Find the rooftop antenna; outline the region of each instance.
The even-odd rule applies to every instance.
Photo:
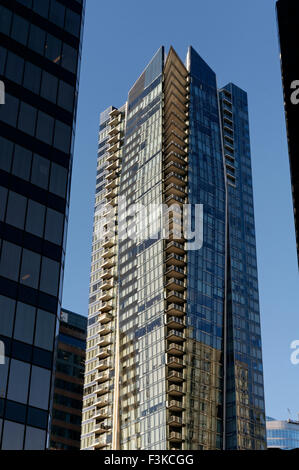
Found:
[[[289,408],[287,408],[288,413],[289,417],[289,420],[291,420],[291,412]]]

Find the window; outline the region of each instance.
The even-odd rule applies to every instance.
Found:
[[[56,121],[55,128],[54,142],[54,146],[58,149],[66,153],[70,152],[71,131],[71,127],[59,121]]]
[[[51,351],[53,350],[53,344],[54,340],[55,328],[56,319],[54,315],[42,310],[38,310],[37,315],[35,338],[34,346]]]
[[[42,2],[39,0],[33,0],[33,10],[37,13],[45,18],[48,18],[49,8],[49,0],[43,0]]]
[[[36,135],[37,138],[50,145],[52,144],[53,131],[54,125],[54,119],[41,111],[39,111],[38,116],[37,128]]]
[[[43,72],[42,82],[41,89],[41,96],[46,99],[53,102],[54,103],[56,103],[58,84],[58,79],[54,76],[46,72]]]
[[[43,237],[44,228],[45,210],[45,206],[42,205],[34,201],[30,200],[29,199],[28,204],[26,223],[25,230],[30,233],[39,237]]]
[[[24,429],[24,425],[5,420],[3,428],[2,450],[22,450],[23,446]]]
[[[26,429],[25,446],[25,450],[44,450],[45,446],[46,432],[40,429],[35,428],[27,426]]]
[[[12,16],[12,12],[2,6],[0,8],[0,31],[5,34],[8,35],[9,35],[10,31]]]
[[[27,201],[25,197],[18,194],[12,191],[9,192],[6,219],[6,223],[10,224],[20,229],[24,229],[25,216]]]
[[[40,270],[40,264],[41,258],[38,254],[28,250],[24,249],[22,259],[22,265],[20,277],[20,283],[35,289],[39,288],[38,287],[39,276]]]
[[[55,0],[51,0],[49,19],[49,20],[54,23],[58,26],[62,28],[64,27],[65,7],[60,3]]]
[[[12,335],[15,307],[15,301],[7,297],[1,296],[0,297],[0,313],[1,311],[0,320],[0,334],[9,337]],[[1,387],[1,380],[0,382],[0,389]],[[0,368],[0,372],[2,370],[1,369],[2,365]]]
[[[14,331],[14,339],[27,343],[32,344],[35,319],[35,308],[20,302],[17,303],[16,317]]]
[[[17,145],[16,144],[15,149],[13,163],[12,173],[17,176],[23,179],[28,181],[30,178],[31,163],[32,157],[32,152],[29,151]]]
[[[5,99],[5,106],[0,106],[0,120],[14,127],[16,126],[18,113],[19,101],[18,99],[14,97],[7,93],[6,92]]]
[[[46,46],[46,52],[45,56],[54,63],[56,64],[60,64],[61,60],[61,45],[62,45],[61,41],[50,34],[47,35]]]
[[[81,16],[69,9],[67,9],[66,12],[65,29],[70,33],[78,37],[80,32],[80,25],[81,21],[80,17]]]
[[[1,150],[0,155],[0,169],[4,170],[8,172],[10,171],[12,159],[13,145],[13,143],[2,137],[0,137],[0,146]]]
[[[45,233],[45,239],[55,244],[60,245],[61,245],[63,232],[64,215],[55,211],[51,209],[47,209],[47,215]]]
[[[38,67],[34,65],[29,62],[26,62],[23,83],[24,87],[36,94],[39,94],[40,89],[41,73],[41,69]]]
[[[36,366],[32,366],[31,382],[30,389],[29,402],[30,406],[31,406],[43,409],[48,409],[49,398],[50,386],[51,373],[50,371]]]
[[[13,20],[11,35],[12,38],[26,46],[27,43],[28,36],[29,30],[29,22],[17,15],[14,15]]]
[[[59,87],[58,100],[58,105],[67,110],[71,112],[73,111],[74,97],[75,91],[73,87],[63,81],[60,81]]]
[[[40,156],[35,154],[33,157],[32,171],[31,180],[32,183],[44,189],[48,189],[49,172],[50,162],[46,159]]]
[[[5,216],[6,205],[7,197],[8,190],[5,188],[1,186],[0,189],[0,221],[3,221]]]
[[[11,359],[11,363],[9,377],[7,399],[15,401],[22,403],[27,403],[28,390],[30,369],[30,365],[24,362],[13,359]]]
[[[65,198],[66,189],[67,181],[67,169],[61,166],[54,163],[52,163],[50,182],[50,191],[59,196],[63,198]]]
[[[35,132],[36,120],[37,112],[35,108],[28,104],[27,103],[21,102],[19,117],[18,124],[18,128],[24,132],[33,136]]]
[[[6,68],[6,77],[9,79],[21,85],[23,77],[24,59],[11,52],[8,52]]]
[[[29,42],[29,48],[41,55],[44,55],[44,53],[46,45],[46,35],[45,31],[44,31],[38,27],[32,24],[31,25],[30,29]],[[45,3],[39,1],[40,4]]]
[[[42,263],[42,267],[40,285],[40,289],[50,295],[57,296],[59,277],[59,263],[43,256]]]
[[[69,71],[73,73],[76,73],[77,63],[77,54],[76,50],[67,44],[63,43],[62,62],[62,66]]]

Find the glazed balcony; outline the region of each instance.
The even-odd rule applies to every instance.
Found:
[[[105,279],[101,285],[101,289],[102,291],[107,290],[113,289],[114,287],[114,283],[106,279]]]
[[[106,170],[109,174],[110,173],[114,171],[119,169],[119,165],[117,160],[112,161],[114,162],[109,163],[109,165],[107,165]]]
[[[109,290],[104,290],[102,294],[99,299],[99,300],[103,302],[107,302],[113,299],[114,295],[113,294],[113,290],[111,289]]]
[[[184,187],[183,186],[172,183],[168,185],[167,185],[165,189],[165,194],[167,197],[172,196],[178,196],[182,198],[186,197],[186,191]]]
[[[186,277],[186,273],[185,269],[177,266],[169,266],[167,270],[166,271],[166,277],[169,277],[178,279],[182,279]]]
[[[184,377],[183,373],[175,370],[168,370],[167,376],[167,380],[170,382],[177,383],[175,384],[184,382]]]
[[[174,316],[170,316],[168,317],[167,318],[167,325],[169,328],[180,329],[184,329],[185,327],[185,322],[184,318],[182,318]]]
[[[117,197],[117,193],[116,189],[111,189],[107,190],[107,192],[105,196],[108,201],[109,199],[109,203],[112,205],[115,205],[110,201],[113,199]]]
[[[93,417],[93,418],[97,419],[100,414],[100,408],[106,407],[110,404],[111,400],[111,399],[109,396],[109,394],[106,394],[106,396],[104,395],[99,398],[96,402],[95,405],[96,403],[97,408],[99,408],[95,413]]]
[[[119,158],[119,156],[118,152],[113,152],[115,153],[110,153],[106,158],[108,164],[115,162],[118,162]]]
[[[104,269],[110,269],[115,266],[115,260],[112,258],[107,258],[109,259],[104,259],[102,265],[100,266]]]
[[[110,180],[109,179],[105,186],[105,189],[108,191],[113,190],[118,187],[118,179],[116,178],[114,178]]]
[[[171,384],[168,388],[168,394],[173,396],[177,396],[181,397],[185,395],[184,388],[181,384],[181,387],[180,385]]]
[[[94,442],[94,448],[96,449],[100,449],[107,448],[107,450],[111,447],[110,443],[108,444],[106,435],[102,437],[96,438]]]
[[[183,345],[175,343],[170,343],[167,348],[167,353],[173,355],[178,356],[182,356],[185,354],[185,350]]]
[[[98,385],[96,389],[95,390],[95,394],[96,392],[97,396],[102,396],[108,394],[110,389],[108,384],[101,384],[103,385]]]
[[[179,255],[175,253],[170,253],[166,258],[166,264],[169,266],[185,266],[186,264],[186,257],[184,256]]]
[[[109,371],[104,371],[97,375],[97,382],[100,383],[104,383],[110,380],[110,375]]]
[[[171,303],[173,303],[184,304],[186,301],[185,296],[181,293],[177,291],[168,291],[166,295],[166,300]]]
[[[109,348],[107,348],[101,347],[98,352],[97,355],[98,359],[102,359],[113,356],[112,355],[112,350]],[[99,341],[101,340],[100,338]]]
[[[167,279],[166,288],[172,290],[174,290],[180,292],[184,292],[186,289],[186,283],[176,278],[169,278],[171,279]]]
[[[98,332],[101,335],[99,336],[104,336],[108,334],[112,333],[113,329],[112,324],[110,321],[109,323],[107,323],[100,328]]]
[[[167,340],[174,342],[181,342],[185,341],[185,339],[184,335],[181,331],[175,330],[170,330],[167,335]]]
[[[112,422],[108,420],[105,421],[98,424],[96,424],[95,429],[95,433],[97,434],[101,434],[105,433],[110,430],[111,430],[112,426]]]
[[[181,163],[177,163],[173,161],[171,161],[165,165],[164,171],[166,175],[170,174],[170,173],[174,172],[182,176],[185,176],[187,172],[187,164],[183,165]]]
[[[168,402],[167,403],[167,408],[172,411],[177,412],[181,412],[185,410],[184,405],[184,403],[180,401],[176,400],[172,400]]]
[[[116,271],[113,269],[105,269],[105,270],[100,276],[102,280],[108,281],[116,278]]]
[[[109,406],[104,407],[106,408],[102,408],[98,410],[96,416],[95,416],[97,420],[104,420],[111,417],[112,415],[112,408]]]
[[[111,345],[113,342],[112,336],[106,335],[102,337],[101,336],[98,342],[98,345],[101,347],[103,347]]]
[[[172,431],[169,434],[169,441],[175,443],[180,443],[184,441],[183,436],[181,433]]]
[[[184,256],[186,252],[185,249],[185,245],[182,243],[171,241],[166,244],[166,248],[165,248],[167,253],[170,254],[172,253],[182,255]]]
[[[121,133],[119,131],[118,133],[114,133],[109,139],[107,143],[109,146],[113,146],[115,144],[120,141],[121,137]]]
[[[177,427],[180,428],[184,426],[182,418],[174,415],[169,415],[168,418],[167,422],[169,426],[173,427]]]
[[[103,359],[98,362],[97,369],[99,371],[105,371],[112,368],[113,366],[113,364],[111,360],[109,359]]]
[[[107,312],[111,312],[109,311],[113,310],[114,305],[112,303],[108,302],[103,302],[99,309],[101,313]]]
[[[167,360],[167,365],[170,369],[174,369],[181,370],[185,368],[185,363],[183,360],[183,359],[176,357],[169,357]]]
[[[167,310],[167,314],[173,316],[179,316],[181,317],[185,315],[186,314],[184,306],[178,304],[172,303],[168,305]]]
[[[103,240],[102,246],[105,248],[110,248],[114,246],[115,246],[116,242],[116,239],[113,237],[108,237],[104,239]]]
[[[186,186],[187,184],[186,178],[175,171],[169,173],[165,176],[165,180],[166,184],[173,183],[179,185],[181,185]]]
[[[117,124],[112,126],[110,124],[110,130],[108,131],[108,135],[111,136],[113,136],[119,133],[120,131],[119,132],[118,122]]]
[[[106,324],[112,321],[114,317],[113,316],[111,313],[107,312],[104,313],[100,315],[99,315],[98,319],[98,323],[102,324]]]
[[[120,142],[118,141],[112,144],[108,147],[108,152],[110,155],[113,154],[117,153],[120,149]],[[107,160],[108,162],[108,157]]]
[[[111,258],[116,255],[116,250],[114,249],[109,248],[105,249],[105,250],[102,255],[103,259],[107,259]]]

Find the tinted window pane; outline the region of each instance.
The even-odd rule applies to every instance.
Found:
[[[80,16],[75,12],[69,9],[67,9],[66,13],[66,17],[65,26],[66,30],[72,34],[78,37],[80,32]]]
[[[49,17],[50,21],[63,28],[64,27],[65,7],[60,3],[55,0],[51,0]]]
[[[21,85],[23,78],[24,59],[18,56],[11,52],[8,53],[6,68],[6,77],[11,80]]]
[[[25,197],[18,194],[14,192],[10,191],[9,193],[6,217],[6,221],[7,223],[16,227],[22,229],[24,228],[25,216],[27,201]]]
[[[42,269],[41,274],[40,289],[45,292],[51,295],[55,296],[57,295],[59,276],[59,263],[52,260],[44,257],[42,260]]]
[[[43,237],[44,228],[45,210],[45,206],[42,205],[34,201],[29,200],[28,205],[26,223],[25,230],[30,233],[39,237]]]
[[[21,43],[25,45],[27,44],[28,35],[29,31],[29,22],[24,19],[23,18],[16,15],[14,15],[11,34],[12,38]]]
[[[1,105],[0,108],[0,120],[10,125],[15,127],[17,122],[18,113],[19,101],[18,99],[6,93],[5,96],[5,106]]]
[[[20,341],[32,344],[35,319],[35,308],[31,306],[18,302],[17,306],[16,317],[14,332],[14,338]]]
[[[40,348],[45,349],[50,351],[53,350],[53,345],[55,329],[55,315],[49,313],[38,309],[36,326],[35,341],[34,345]]]
[[[52,144],[53,131],[54,125],[54,119],[48,115],[40,111],[39,110],[38,117],[37,128],[36,137],[46,143],[50,145]]]
[[[5,217],[5,213],[6,207],[7,198],[8,190],[5,188],[1,186],[0,189],[0,221],[3,221]]]
[[[73,111],[74,95],[74,88],[68,84],[63,81],[60,81],[59,87],[58,100],[58,105],[62,107],[71,112]]]
[[[46,72],[43,72],[41,90],[41,96],[46,99],[55,103],[56,103],[57,93],[58,83],[58,79],[52,75]]]
[[[0,334],[8,337],[12,335],[15,307],[15,301],[9,298],[2,296],[0,296]],[[0,365],[0,371],[1,369],[2,365],[1,367]],[[0,383],[0,388],[1,386],[1,381]]]
[[[31,162],[32,158],[32,152],[29,151],[17,145],[15,147],[15,151],[13,161],[13,166],[12,170],[13,174],[23,179],[28,180],[30,179]]]
[[[44,1],[37,0],[33,0],[33,10],[40,15],[46,18],[48,18],[49,6],[49,0],[42,0]]]
[[[0,395],[1,397],[5,397],[6,393],[7,381],[8,375],[8,371],[10,359],[7,357],[5,357],[5,364],[2,364],[0,367]]]
[[[2,6],[0,8],[0,31],[5,34],[8,35],[9,35],[11,25],[12,15],[11,11]]]
[[[76,73],[77,63],[77,54],[76,50],[67,44],[63,43],[62,62],[62,66],[68,70],[73,73]]]
[[[35,108],[27,104],[28,103],[21,102],[19,117],[18,124],[18,128],[24,132],[29,134],[34,136],[36,123],[36,118],[37,112]]]
[[[55,128],[54,142],[54,146],[58,149],[66,153],[68,153],[70,150],[71,132],[71,128],[65,124],[59,121],[56,121]]]
[[[46,39],[46,35],[45,31],[44,31],[38,27],[32,24],[31,25],[30,29],[29,42],[29,48],[42,55],[44,55],[45,49]],[[44,2],[40,2],[38,3],[42,3]]]
[[[67,169],[61,166],[54,163],[53,162],[51,170],[50,187],[50,191],[59,196],[65,198],[66,189],[67,181]]]
[[[13,147],[13,143],[2,137],[0,137],[0,168],[4,170],[9,172],[11,167],[12,157]]]
[[[51,209],[47,209],[47,215],[45,233],[45,239],[55,244],[61,245],[63,232],[64,215],[55,211]]]
[[[30,406],[31,406],[43,409],[47,409],[49,400],[50,384],[51,372],[48,370],[39,367],[33,366],[32,369],[31,382],[30,389],[29,402]]]
[[[11,362],[8,385],[8,392],[7,397],[8,399],[22,403],[26,403],[28,394],[29,375],[30,371],[30,365],[24,362],[13,359],[12,358]]]
[[[60,40],[50,34],[47,35],[46,46],[46,51],[45,55],[48,59],[57,64],[59,64],[61,60],[61,48],[62,44]]]
[[[38,67],[34,65],[29,62],[28,61],[25,65],[24,79],[23,82],[24,87],[30,90],[34,93],[39,94],[40,89],[41,73],[41,69]]]
[[[45,450],[46,433],[45,431],[35,428],[27,426],[26,429],[25,446],[25,450]]]
[[[50,164],[49,161],[42,157],[38,155],[34,155],[33,160],[32,171],[31,182],[36,185],[42,188],[47,189],[48,189],[49,171]]]
[[[24,249],[22,259],[22,264],[20,278],[20,282],[25,285],[36,289],[38,288],[39,277],[40,267],[40,262],[41,258],[38,254],[28,250]]]
[[[20,247],[5,241],[3,241],[2,245],[0,265],[0,275],[8,278],[12,280],[17,281],[18,279],[20,263],[21,248]]]
[[[8,421],[5,421],[3,427],[3,431],[2,450],[21,450],[23,447],[24,429],[24,425]]]

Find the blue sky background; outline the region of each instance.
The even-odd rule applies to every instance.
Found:
[[[267,414],[279,418],[288,418],[288,407],[294,419],[299,411],[299,367],[290,363],[290,343],[299,337],[299,290],[289,169],[280,71],[278,37],[276,24],[275,5],[274,0],[155,0],[147,1],[133,0],[106,2],[95,0],[87,0],[87,4],[74,165],[63,302],[65,308],[87,315],[92,226],[95,183],[99,113],[110,105],[119,106],[125,102],[129,90],[160,45],[164,44],[167,51],[171,43],[184,60],[189,44],[193,46],[217,73],[219,87],[231,81],[248,92],[249,100],[259,274]]]

